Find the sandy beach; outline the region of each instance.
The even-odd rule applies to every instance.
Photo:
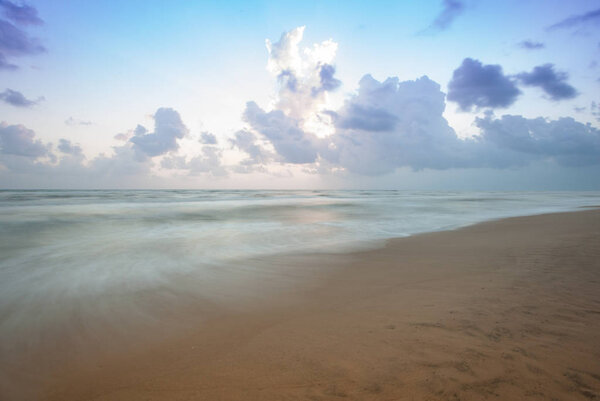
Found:
[[[275,280],[261,275],[260,290],[245,297],[240,305],[215,306],[211,316],[185,330],[146,341],[150,333],[135,333],[135,347],[100,347],[70,355],[55,350],[68,350],[68,343],[36,356],[58,362],[37,361],[52,370],[40,381],[41,391],[27,392],[25,398],[49,400],[496,400],[586,400],[600,398],[600,210],[521,217],[484,223],[453,231],[432,233],[387,241],[385,248],[348,254],[276,257],[268,262],[294,267]],[[169,316],[193,321],[194,305]],[[12,388],[9,396],[19,398],[19,391]]]

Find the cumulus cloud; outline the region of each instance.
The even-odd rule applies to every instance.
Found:
[[[500,169],[539,163],[573,167],[600,166],[600,131],[569,118],[555,120],[509,115],[497,117],[489,110],[474,122],[479,133],[467,139],[460,138],[444,118],[446,99],[457,102],[462,109],[504,107],[513,103],[520,92],[514,84],[536,75],[536,71],[513,78],[504,75],[500,66],[484,65],[477,60],[465,59],[449,84],[450,92],[447,99],[438,84],[426,76],[413,80],[401,81],[395,76],[380,81],[367,74],[361,79],[357,91],[346,97],[341,107],[332,107],[327,102],[327,94],[342,84],[334,76],[333,58],[335,46],[327,41],[312,47],[300,48],[303,27],[283,34],[279,42],[272,44],[267,41],[269,52],[269,69],[280,84],[276,98],[265,109],[252,101],[247,103],[243,115],[244,126],[228,140],[228,144],[242,155],[237,165],[223,165],[223,149],[216,145],[216,137],[206,131],[200,134],[201,149],[194,154],[177,152],[180,140],[189,132],[178,113],[170,108],[159,108],[154,115],[155,128],[151,131],[140,125],[116,136],[123,143],[113,148],[113,153],[85,160],[80,146],[66,139],[59,140],[55,157],[50,145],[36,139],[34,132],[22,126],[0,125],[0,174],[6,176],[6,171],[26,171],[57,176],[76,173],[81,177],[110,181],[122,176],[149,178],[158,167],[179,177],[182,172],[218,177],[228,173],[275,172],[285,169],[314,173],[341,172],[372,176],[391,173],[399,169],[428,170],[493,168]],[[566,81],[566,76],[555,73],[559,83]],[[598,105],[594,102],[589,110],[598,114]],[[281,164],[271,171],[269,165]]]
[[[66,154],[77,156],[82,155],[82,148],[77,144],[73,144],[71,141],[67,139],[61,138],[60,140],[59,138],[58,150],[63,153]]]
[[[503,108],[512,105],[521,93],[512,79],[504,75],[501,65],[483,65],[480,61],[469,58],[465,58],[460,67],[455,70],[452,78],[448,85],[448,100],[458,103],[461,110],[468,111],[475,107]]]
[[[537,66],[530,72],[524,72],[517,75],[517,77],[523,85],[539,87],[555,101],[575,98],[578,94],[576,89],[567,83],[568,73],[555,71],[553,64],[544,64],[546,65]]]
[[[36,100],[32,100],[28,99],[20,92],[7,88],[5,91],[0,93],[0,100],[1,100],[10,105],[17,107],[23,107],[21,108],[31,107],[37,104],[45,98],[41,97]]]
[[[17,57],[41,53],[47,50],[41,44],[38,39],[31,37],[21,28],[30,25],[39,25],[43,23],[37,14],[37,10],[31,6],[23,5],[20,6],[8,0],[0,0],[0,9],[3,15],[7,19],[0,19],[0,68],[3,69],[13,70],[18,68],[18,66],[8,61],[8,57]]]
[[[246,130],[240,130],[234,134],[234,138],[229,140],[231,146],[238,149],[246,154],[247,158],[241,161],[241,165],[245,167],[242,171],[249,172],[248,166],[264,165],[273,160],[274,156],[273,154],[258,143],[258,139],[254,133]]]
[[[449,28],[457,17],[461,15],[465,11],[465,6],[463,2],[459,0],[443,0],[442,3],[443,7],[442,11],[438,15],[427,30],[421,33],[432,32],[436,32],[445,30]]]
[[[315,88],[316,90],[333,91],[341,86],[341,81],[334,77],[335,73],[335,69],[332,65],[326,64],[321,65],[319,74],[320,78],[320,84],[321,84],[320,88]]]
[[[311,163],[315,161],[317,157],[317,139],[313,134],[303,131],[299,124],[299,120],[293,118],[288,116],[281,110],[274,110],[267,113],[254,102],[248,102],[244,114],[244,120],[255,130],[269,140],[279,155],[281,155],[285,162],[296,164]]]
[[[49,154],[49,145],[44,144],[39,140],[35,139],[35,135],[34,131],[29,129],[22,125],[8,125],[3,122],[0,125],[0,151],[2,154],[9,155],[21,156],[33,159],[45,156]]]
[[[454,156],[459,156],[461,142],[442,115],[445,108],[444,96],[439,85],[426,77],[411,81],[400,82],[397,78],[389,78],[381,83],[368,74],[361,79],[357,94],[349,98],[337,113],[335,118],[336,130],[335,134],[325,139],[320,148],[321,156],[334,165],[338,165],[354,173],[373,175],[388,173],[399,167],[409,166],[415,169],[449,167],[459,160]]]
[[[217,139],[215,135],[209,132],[202,132],[200,136],[200,143],[210,145],[216,145],[217,143]]]
[[[545,44],[541,42],[539,42],[528,40],[524,40],[519,43],[519,46],[524,49],[529,50],[539,50],[545,48]]]
[[[209,173],[214,176],[223,176],[227,175],[227,171],[222,164],[222,150],[214,146],[203,146],[200,154],[193,157],[188,161],[185,156],[166,156],[161,162],[161,167],[168,169],[188,170],[189,173],[193,175],[203,173]]]
[[[276,107],[292,118],[298,119],[309,124],[318,124],[317,120],[307,121],[309,117],[314,119],[322,109],[322,105],[327,102],[327,92],[337,89],[342,83],[334,77],[335,68],[332,64],[337,50],[337,44],[331,40],[327,40],[309,47],[301,48],[300,44],[302,40],[305,27],[298,27],[282,34],[278,42],[273,43],[267,39],[266,44],[269,56],[266,68],[279,80],[280,88]]]
[[[481,130],[481,138],[494,144],[501,148],[525,154],[531,159],[544,158],[551,158],[561,165],[572,166],[582,166],[600,164],[600,130],[588,125],[580,123],[569,117],[552,121],[541,118],[528,119],[518,115],[506,115],[498,119],[493,119],[489,116],[476,119],[476,124]]]
[[[552,160],[561,165],[575,165],[578,155],[585,161],[581,164],[600,163],[599,152],[596,144],[598,133],[573,120],[528,120],[521,116],[505,116],[497,120],[490,111],[475,123],[482,133],[467,139],[459,138],[443,116],[446,102],[439,85],[427,77],[401,82],[397,77],[379,81],[366,74],[359,83],[358,91],[346,99],[342,107],[336,110],[318,108],[319,101],[309,107],[294,109],[286,106],[294,101],[294,96],[302,97],[298,79],[292,85],[288,78],[297,76],[291,66],[304,64],[306,55],[296,51],[301,38],[297,30],[282,36],[285,45],[277,46],[275,75],[281,81],[282,72],[287,82],[279,93],[273,110],[266,111],[253,102],[248,102],[243,117],[249,128],[237,133],[230,143],[249,156],[239,165],[244,166],[264,165],[273,161],[296,164],[305,164],[307,169],[317,171],[340,169],[353,173],[367,175],[386,174],[407,166],[413,170],[461,168],[503,168],[526,165],[538,160]],[[466,58],[454,74],[447,99],[458,103],[463,110],[479,107],[495,108],[510,106],[521,93],[515,84],[522,79],[505,76],[500,65],[484,65],[476,60]],[[317,136],[313,125],[305,124],[312,116],[327,116],[330,129],[326,136]],[[271,156],[260,144],[261,139],[271,144],[276,155]],[[521,133],[526,133],[531,137],[525,141]],[[515,125],[515,132],[510,131],[511,124]],[[573,141],[568,145],[567,137]],[[521,142],[529,142],[525,147]]]
[[[154,132],[149,133],[145,127],[138,125],[134,132],[134,136],[129,140],[133,145],[133,149],[140,159],[161,155],[171,151],[177,150],[179,146],[177,140],[182,138],[188,133],[188,129],[183,123],[178,112],[171,108],[159,108],[153,116],[155,123]]]
[[[575,27],[590,23],[596,23],[600,22],[600,9],[596,9],[583,14],[571,16],[560,21],[554,24],[547,27],[547,30],[554,30]]]

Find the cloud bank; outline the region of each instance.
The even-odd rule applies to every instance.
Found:
[[[600,130],[569,117],[553,120],[512,115],[495,116],[491,109],[511,106],[521,94],[517,85],[540,87],[552,100],[570,99],[576,95],[575,89],[567,83],[568,76],[548,63],[513,76],[505,75],[501,66],[485,64],[469,57],[455,70],[446,97],[439,84],[426,76],[404,82],[394,76],[380,81],[367,73],[361,78],[355,91],[347,94],[339,107],[333,107],[329,100],[329,95],[343,85],[337,77],[334,60],[338,45],[330,39],[307,48],[301,46],[304,28],[300,27],[283,34],[277,43],[266,42],[269,57],[267,67],[279,85],[276,96],[269,105],[260,105],[250,99],[242,112],[242,126],[220,145],[215,135],[209,132],[191,133],[176,110],[163,106],[153,113],[154,126],[152,131],[141,125],[114,135],[119,142],[108,156],[104,154],[88,159],[80,145],[62,137],[56,145],[41,141],[33,131],[22,125],[0,124],[0,177],[15,174],[69,177],[106,182],[125,177],[150,177],[156,174],[171,174],[181,177],[200,176],[218,179],[238,174],[279,174],[289,168],[311,174],[380,177],[402,169],[437,171],[455,169],[513,169],[544,162],[562,168],[581,168],[600,165]],[[448,101],[457,103],[462,110],[487,109],[483,117],[475,118],[474,125],[480,132],[469,139],[459,137],[443,115]],[[192,151],[186,151],[181,143],[192,144]],[[591,108],[595,113],[598,109],[595,104]]]

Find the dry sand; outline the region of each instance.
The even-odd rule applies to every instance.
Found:
[[[590,210],[578,212],[525,217],[489,222],[454,231],[434,233],[389,241],[383,249],[340,255],[295,256],[274,258],[277,263],[295,266],[287,271],[286,285],[276,291],[267,291],[272,282],[267,279],[256,297],[246,297],[242,308],[226,307],[193,329],[145,345],[143,333],[137,333],[141,346],[127,350],[117,347],[110,352],[89,353],[49,375],[39,399],[57,400],[519,400],[579,400],[600,399],[600,211]],[[293,271],[302,271],[315,280],[294,279]]]

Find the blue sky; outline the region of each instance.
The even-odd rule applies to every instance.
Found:
[[[0,51],[9,66],[0,70],[0,187],[121,187],[260,188],[353,187],[449,189],[600,189],[599,81],[600,77],[600,6],[597,1],[513,1],[457,0],[406,2],[296,2],[32,1],[0,0],[0,18],[45,50],[10,48],[9,32],[0,37]],[[217,143],[201,143],[202,132],[211,132]],[[320,55],[303,50],[325,42]],[[328,87],[319,72],[334,71]],[[281,50],[268,52],[265,39]],[[403,85],[426,75],[429,81]],[[372,91],[385,91],[385,101]],[[289,61],[294,52],[303,60]],[[374,81],[360,81],[369,73]],[[302,40],[289,47],[297,36]]]

